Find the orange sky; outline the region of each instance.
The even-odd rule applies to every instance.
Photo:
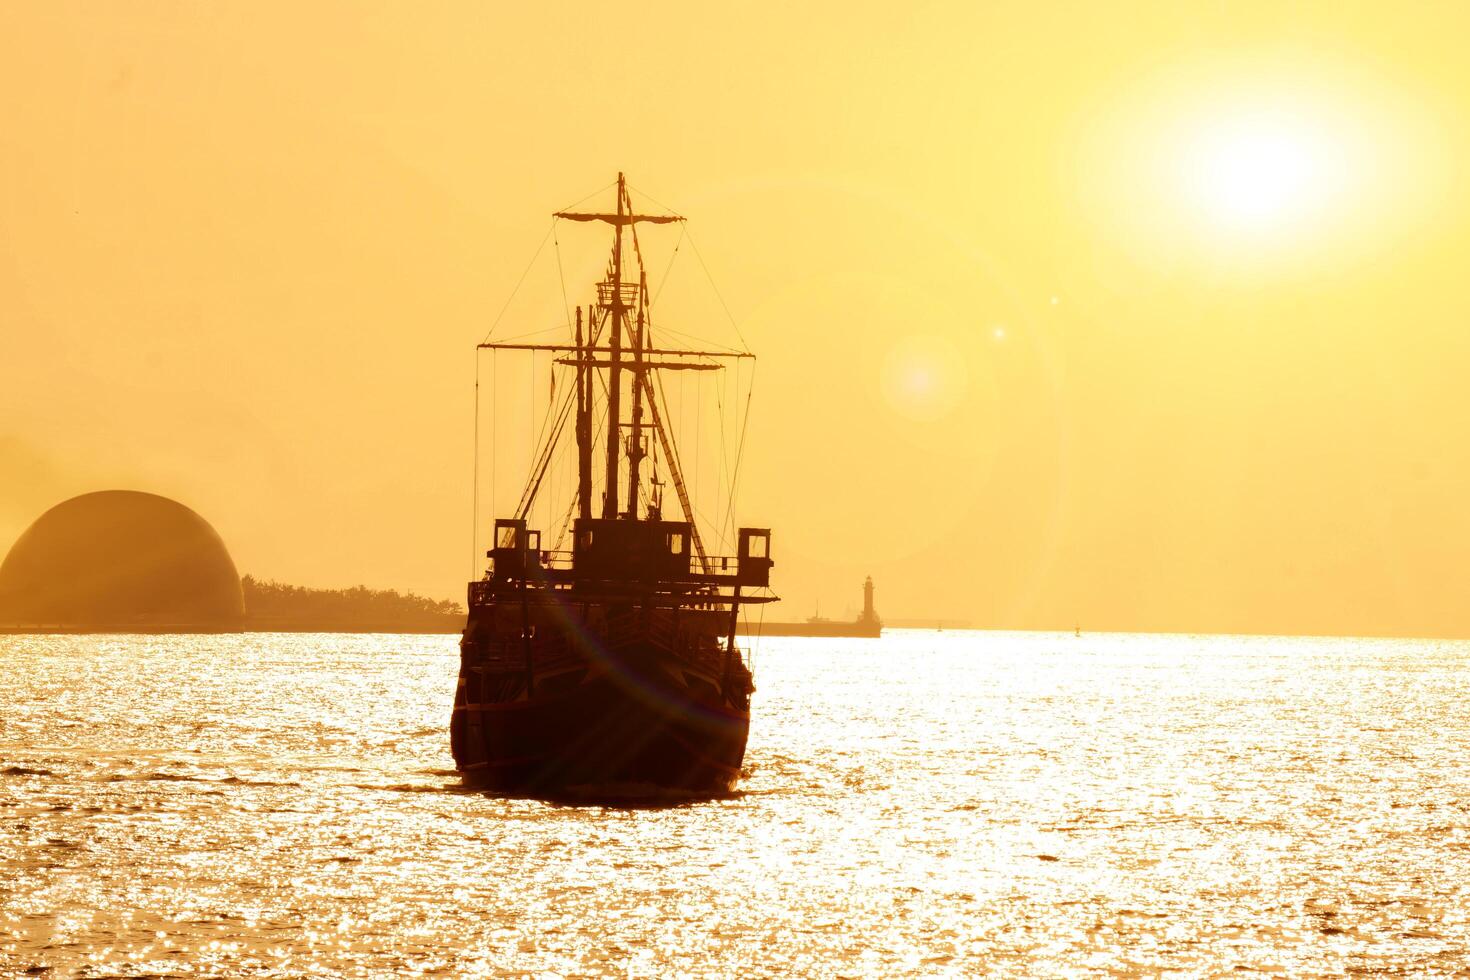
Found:
[[[782,616],[845,612],[870,572],[888,617],[942,615],[1000,627],[1469,635],[1470,485],[1470,201],[1466,189],[1470,8],[1457,4],[1060,5],[943,3],[698,9],[673,3],[506,10],[490,4],[5,4],[0,18],[0,548],[52,503],[84,491],[123,486],[171,495],[200,511],[226,538],[242,571],[315,586],[363,583],[459,597],[469,567],[473,344],[483,336],[548,227],[548,214],[626,171],[635,185],[680,209],[760,365],[739,516],[773,528]]]

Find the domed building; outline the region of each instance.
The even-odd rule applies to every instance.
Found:
[[[23,533],[0,566],[0,625],[96,629],[218,630],[237,627],[245,614],[239,575],[225,545],[213,528],[193,510],[167,498],[137,491],[111,490],[77,496],[48,510]]]

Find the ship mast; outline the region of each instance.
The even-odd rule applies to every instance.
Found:
[[[576,314],[576,344],[578,349],[576,371],[576,439],[578,455],[578,511],[580,519],[588,519],[591,515],[591,429],[592,373],[588,365],[591,360],[590,348],[592,344],[589,323],[588,340],[585,349],[583,343],[583,316],[582,307],[578,306]]]
[[[643,420],[643,379],[646,373],[643,356],[644,339],[647,326],[645,303],[647,288],[646,272],[640,271],[639,300],[633,337],[634,354],[631,429],[627,451],[629,472],[628,487],[628,518],[638,519],[638,496],[640,464],[645,454],[642,440]]]
[[[682,216],[635,213],[623,172],[617,178],[617,200],[614,212],[555,212],[554,218],[582,222],[601,222],[614,226],[613,248],[606,279],[598,284],[598,303],[577,308],[574,344],[504,343],[483,342],[481,349],[536,351],[572,354],[556,363],[576,367],[575,413],[576,422],[578,517],[592,519],[593,471],[593,418],[597,369],[606,369],[607,434],[605,439],[602,518],[638,520],[641,464],[653,448],[661,449],[691,534],[693,547],[705,574],[711,572],[675,447],[667,430],[652,377],[654,370],[716,370],[719,365],[686,359],[750,358],[754,355],[744,351],[661,348],[649,343],[650,317],[648,280],[638,243],[636,223],[666,224],[685,221]],[[639,269],[636,280],[625,282],[623,260],[624,226],[632,227],[634,255]],[[551,442],[537,466],[521,509],[527,508],[552,460]],[[619,514],[620,474],[624,432],[631,432],[627,442],[628,470],[626,510]],[[623,374],[631,374],[631,420],[622,419]],[[658,446],[645,445],[644,430],[653,430]],[[608,340],[601,344],[602,328],[610,323]]]
[[[617,203],[612,261],[612,276],[610,301],[612,317],[608,372],[608,422],[603,510],[602,518],[611,519],[617,516],[618,489],[617,485],[619,444],[621,437],[620,397],[621,393],[621,333],[623,314],[621,283],[625,180],[624,174],[619,171],[617,183]]]
[[[608,428],[605,447],[602,519],[612,519],[620,516],[618,478],[624,428],[631,429],[627,450],[629,466],[626,518],[638,519],[638,493],[641,462],[645,454],[642,441],[644,393],[647,284],[646,271],[640,267],[637,285],[633,287],[637,311],[635,323],[629,323],[632,359],[632,368],[624,368],[624,327],[629,307],[628,296],[624,289],[623,254],[623,228],[641,222],[664,223],[684,220],[678,216],[641,215],[633,213],[624,173],[618,172],[616,210],[613,214],[558,212],[554,217],[582,221],[603,221],[614,225],[614,240],[610,268],[610,279],[601,284],[599,306],[607,310],[612,320],[605,364],[608,371],[607,392]],[[630,424],[622,421],[622,374],[626,369],[632,372],[632,418]],[[591,341],[584,350],[580,338],[577,343],[579,367],[593,364]],[[579,467],[582,462],[580,452],[590,451],[590,435],[585,443],[579,442]],[[582,397],[590,403],[590,391]]]

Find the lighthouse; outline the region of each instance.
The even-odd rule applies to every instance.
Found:
[[[864,606],[859,622],[863,624],[879,624],[879,620],[874,607],[874,586],[872,578],[868,575],[864,584]]]

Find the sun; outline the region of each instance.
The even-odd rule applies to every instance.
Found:
[[[1287,49],[1244,49],[1165,66],[1123,82],[1080,115],[1064,173],[1074,183],[1082,215],[1130,260],[1162,272],[1205,271],[1212,277],[1292,275],[1359,255],[1374,254],[1415,226],[1434,220],[1436,203],[1447,191],[1451,156],[1440,109],[1390,78],[1316,53]]]
[[[1197,182],[1196,191],[1200,202],[1220,223],[1255,226],[1282,220],[1300,205],[1303,193],[1308,188],[1315,164],[1311,150],[1292,134],[1276,131],[1233,127],[1206,134],[1191,163],[1191,177]]]
[[[1239,111],[1197,121],[1186,140],[1177,166],[1182,195],[1193,211],[1218,230],[1239,233],[1277,232],[1302,225],[1321,215],[1341,198],[1350,154],[1346,141],[1337,137],[1310,114],[1259,110]]]

